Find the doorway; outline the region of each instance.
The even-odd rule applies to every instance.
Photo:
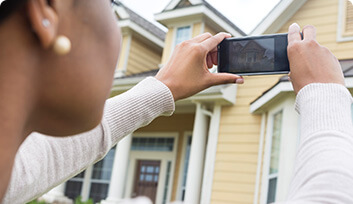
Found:
[[[160,167],[161,161],[159,160],[137,160],[137,166],[136,170],[135,179],[132,197],[145,196],[151,199],[154,204],[156,200],[156,195],[157,191],[160,172]]]

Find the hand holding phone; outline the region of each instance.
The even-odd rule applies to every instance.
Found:
[[[287,53],[288,39],[288,34],[277,34],[273,35],[268,35],[252,37],[234,38],[229,38],[222,41],[218,46],[218,71],[220,72],[233,73],[239,75],[253,75],[276,74],[286,74],[290,72]]]

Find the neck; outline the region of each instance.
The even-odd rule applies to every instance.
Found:
[[[11,173],[12,167],[16,153],[21,144],[32,131],[31,124],[31,116],[34,110],[35,100],[35,84],[33,84],[34,68],[33,58],[25,54],[24,44],[27,42],[19,40],[19,34],[8,32],[2,26],[0,33],[0,43],[2,47],[0,50],[0,204],[7,187]],[[18,29],[16,33],[21,33]]]

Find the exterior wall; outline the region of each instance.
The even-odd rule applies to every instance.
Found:
[[[288,32],[288,28],[292,23],[296,22],[303,27],[303,26],[308,25],[314,25],[317,29],[317,38],[318,42],[330,49],[337,58],[341,60],[344,59],[353,59],[353,41],[347,42],[337,42],[337,29],[339,9],[339,0],[308,0],[298,12],[278,31],[282,33]]]
[[[212,34],[213,35],[217,34],[217,31],[209,26],[210,25],[206,24],[205,23],[204,32],[208,32]]]
[[[211,200],[211,204],[223,203],[252,204],[254,199],[255,186],[258,154],[261,125],[261,115],[253,115],[249,114],[250,104],[253,101],[266,90],[275,84],[279,80],[279,75],[271,76],[245,77],[245,84],[238,86],[238,90],[236,104],[230,107],[223,107],[220,124],[219,137],[217,149],[212,193]]]
[[[171,197],[171,201],[177,200],[177,192],[179,184],[179,176],[180,168],[182,168],[182,162],[185,160],[182,157],[182,150],[185,138],[184,137],[184,132],[190,132],[193,130],[194,118],[194,114],[175,114],[170,117],[160,117],[156,119],[149,125],[136,131],[137,133],[142,132],[146,133],[147,132],[178,132],[179,136],[177,148],[177,155],[175,167],[174,172],[172,193]]]
[[[121,52],[119,57],[119,61],[117,69],[117,71],[121,71],[125,69],[124,65],[125,67],[126,58],[129,52],[128,46],[129,42],[129,35],[124,35],[122,41]]]
[[[141,40],[134,36],[132,36],[131,44],[130,46],[129,55],[126,74],[127,75],[135,74],[152,70],[157,69],[159,64],[161,60],[161,53],[158,51],[152,48]]]
[[[166,64],[169,59],[170,55],[171,56],[173,48],[174,37],[175,29],[174,27],[170,27],[169,29],[168,27],[168,31],[166,35],[165,46],[163,51],[162,60],[161,64]]]

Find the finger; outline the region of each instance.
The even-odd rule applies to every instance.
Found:
[[[196,38],[194,38],[189,41],[196,43],[200,43],[212,37],[212,34],[211,34],[207,32],[205,33],[204,33],[195,37]]]
[[[212,37],[207,39],[208,40],[203,41],[202,43],[206,48],[209,51],[207,52],[211,51],[216,48],[218,44],[224,40],[226,38],[232,37],[231,36],[231,35],[227,33],[222,33],[224,32],[220,33],[219,33]]]
[[[212,58],[210,54],[208,54],[206,59],[207,61],[207,66],[208,68],[212,68],[213,66]]]
[[[316,29],[315,27],[311,25],[308,25],[304,27],[303,30],[303,39],[306,40],[316,40]]]
[[[298,41],[301,41],[302,40],[300,32],[300,27],[297,23],[293,23],[289,28],[288,33],[288,44]]]
[[[237,75],[225,73],[213,73],[215,74],[211,74],[211,84],[209,85],[218,85],[232,83],[243,84],[244,82],[244,81],[243,77]]]

